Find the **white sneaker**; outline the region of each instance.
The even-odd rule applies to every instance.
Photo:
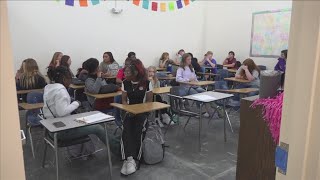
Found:
[[[132,158],[131,156],[127,158],[127,175],[129,175],[135,173],[137,169],[136,168],[136,163],[134,159],[133,160],[133,156]]]
[[[121,172],[122,175],[128,175],[127,170],[127,161],[126,159],[123,163],[123,165],[120,172]]]
[[[165,114],[162,115],[163,119],[163,121],[165,124],[169,124],[170,122],[171,121],[171,124],[169,125],[173,125],[174,124],[173,120],[172,122],[170,116],[169,115],[165,113]]]
[[[210,117],[209,113],[205,112],[207,113],[203,114],[203,117],[208,118]]]

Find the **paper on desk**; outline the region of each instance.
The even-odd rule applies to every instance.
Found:
[[[110,119],[110,120],[114,118],[115,117],[102,113],[99,113],[95,114],[83,117],[77,118],[76,121],[89,124],[91,123],[98,122],[104,120]]]
[[[216,100],[216,98],[208,95],[193,95],[192,97],[196,98],[201,101],[212,101]]]

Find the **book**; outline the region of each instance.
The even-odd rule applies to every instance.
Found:
[[[113,116],[102,113],[97,113],[95,114],[83,117],[77,118],[75,120],[76,122],[83,123],[87,124],[94,123],[101,121],[110,120],[114,120],[114,117]]]

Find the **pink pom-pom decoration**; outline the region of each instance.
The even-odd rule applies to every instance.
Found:
[[[262,111],[263,118],[267,124],[271,133],[273,139],[276,144],[278,144],[279,140],[280,129],[281,123],[282,112],[283,98],[283,93],[280,94],[274,98],[260,99],[255,100],[251,106],[249,107],[254,108],[255,108],[259,105],[261,105],[263,106]]]

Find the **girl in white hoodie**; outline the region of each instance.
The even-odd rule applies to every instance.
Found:
[[[52,77],[55,83],[53,84],[48,84],[44,89],[44,103],[43,112],[46,119],[51,118],[68,116],[69,115],[80,106],[80,102],[76,101],[71,103],[71,99],[69,94],[66,88],[68,88],[71,83],[72,78],[70,73],[68,69],[60,66],[54,69]],[[99,125],[93,125],[69,130],[58,133],[58,139],[65,140],[69,140],[79,138],[87,135],[94,134],[105,144],[106,136],[104,129]]]

